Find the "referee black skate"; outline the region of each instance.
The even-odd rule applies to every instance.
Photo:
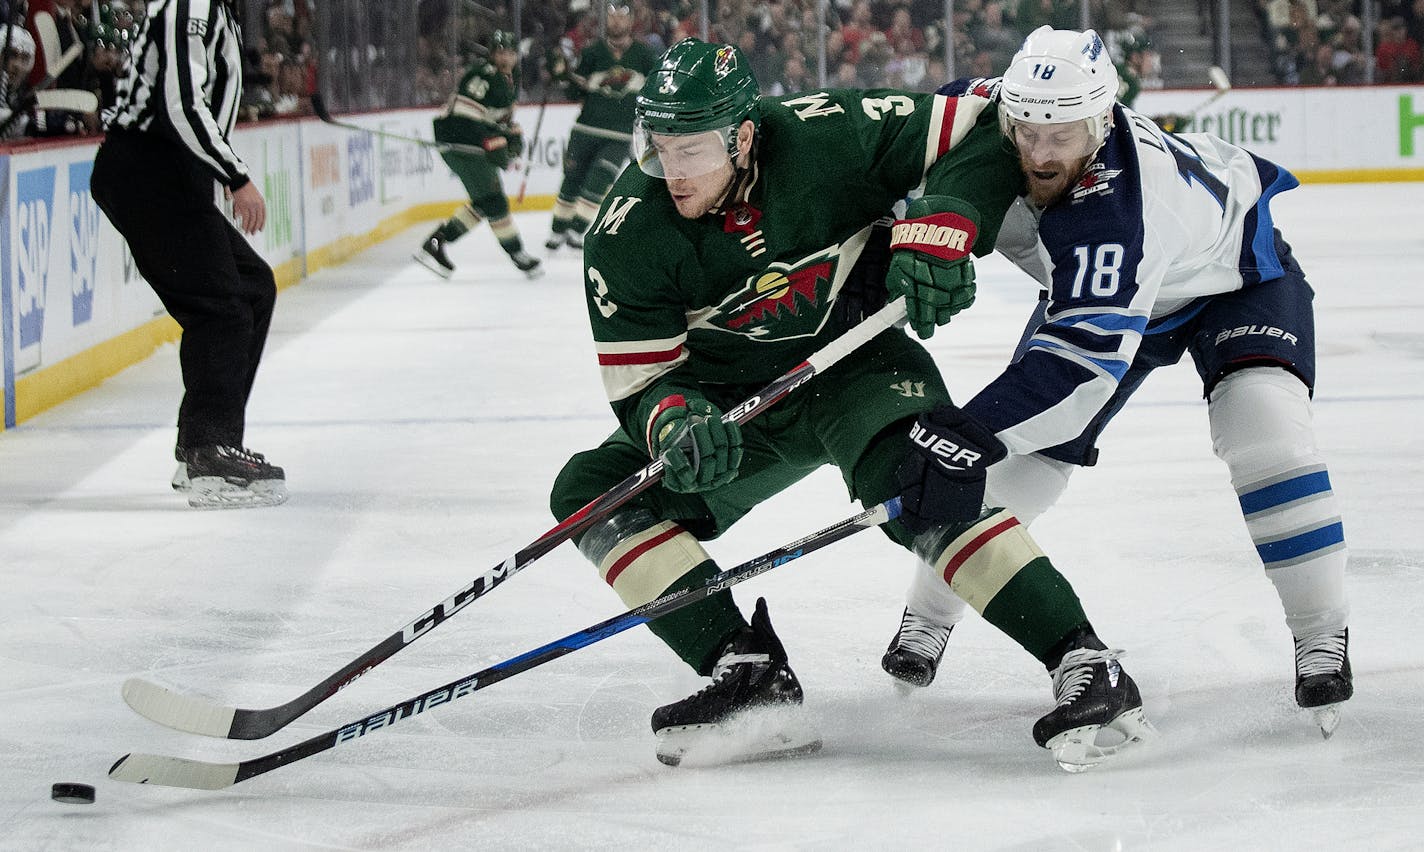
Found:
[[[160,0],[149,5],[148,17],[137,35],[127,76],[118,83],[118,101],[107,122],[107,136],[96,156],[91,187],[96,202],[127,242],[139,271],[183,330],[179,357],[185,391],[178,415],[176,454],[179,465],[171,484],[197,508],[268,506],[286,501],[284,470],[244,447],[245,409],[266,339],[276,297],[273,272],[216,204],[215,180],[231,200],[233,216],[246,234],[262,230],[266,213],[264,199],[229,142],[242,90],[241,34],[230,0]]]

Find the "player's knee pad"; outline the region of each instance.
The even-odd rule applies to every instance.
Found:
[[[597,567],[601,576],[630,608],[639,606],[657,598],[689,572],[710,559],[698,540],[677,523],[659,520],[648,509],[634,508],[617,511],[590,527],[578,541],[579,551]]]
[[[1320,462],[1313,431],[1308,390],[1298,377],[1279,367],[1252,367],[1229,374],[1216,385],[1210,396],[1208,407],[1214,453],[1230,468],[1233,484]]]
[[[1076,465],[1035,454],[1011,455],[989,467],[985,499],[987,505],[1005,507],[1012,511],[1022,524],[1028,525],[1056,502],[1067,487],[1068,481]]]
[[[944,525],[921,534],[915,538],[913,550],[922,561],[929,565],[945,586],[981,613],[993,598],[1023,569],[1036,560],[1047,558],[1012,512],[1001,508],[988,510],[978,519],[968,523]]]

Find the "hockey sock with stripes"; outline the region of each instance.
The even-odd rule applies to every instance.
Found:
[[[649,511],[637,508],[617,512],[589,529],[578,541],[579,550],[598,567],[601,576],[631,609],[682,589],[700,586],[719,570],[695,537],[674,522],[657,520]],[[648,623],[650,630],[700,675],[710,674],[718,655],[732,634],[748,625],[727,590]]]

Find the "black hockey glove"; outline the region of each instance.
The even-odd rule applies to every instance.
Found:
[[[990,430],[951,404],[941,404],[921,415],[910,429],[910,452],[897,471],[902,503],[901,524],[914,535],[943,524],[972,521],[982,514],[987,467],[1007,456],[1007,448]]]

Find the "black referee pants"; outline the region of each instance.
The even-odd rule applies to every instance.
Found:
[[[264,347],[277,294],[272,270],[216,206],[214,177],[186,150],[156,134],[113,130],[99,148],[90,184],[95,201],[127,242],[138,269],[182,329],[180,360],[185,392],[178,416],[178,449],[210,445],[243,446],[246,404]]]

